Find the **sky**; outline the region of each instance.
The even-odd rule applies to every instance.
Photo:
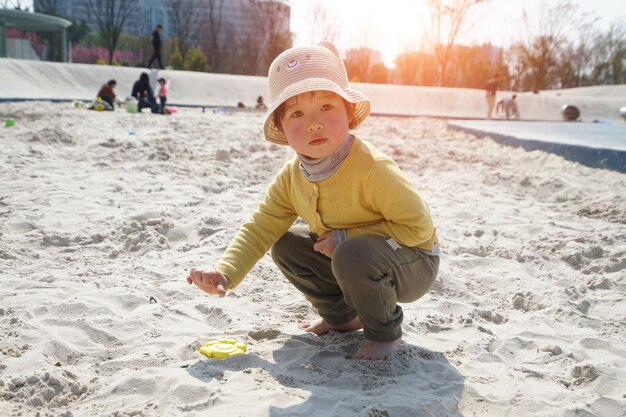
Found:
[[[406,50],[417,50],[423,40],[419,33],[424,21],[425,0],[291,0],[292,13],[291,30],[297,34],[294,42],[296,46],[319,41],[322,34],[312,28],[315,3],[323,4],[327,14],[327,19],[342,30],[334,39],[340,50],[366,45],[381,52],[383,61],[389,66],[393,66],[393,61],[396,55]],[[558,0],[491,0],[473,8],[474,25],[459,38],[461,43],[491,43],[498,46],[510,46],[520,34],[523,28],[521,20],[522,13],[525,8],[531,17],[537,15],[542,3],[550,7],[558,4]],[[616,19],[626,20],[626,2],[622,0],[578,0],[580,12],[585,13],[594,12],[598,19],[598,28],[608,28],[610,22]]]

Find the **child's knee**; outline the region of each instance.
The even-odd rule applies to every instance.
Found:
[[[379,264],[380,252],[376,249],[378,237],[368,236],[362,236],[349,239],[343,242],[335,248],[332,260],[332,269],[335,276],[340,280],[344,277],[367,277],[375,279],[379,273],[377,266]]]

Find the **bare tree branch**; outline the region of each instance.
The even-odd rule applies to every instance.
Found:
[[[21,0],[0,0],[0,8],[5,9],[12,9],[28,11],[30,9],[29,8],[25,6],[25,1]]]
[[[283,8],[281,2],[274,0],[254,0],[250,2],[249,10],[249,14],[255,26],[258,30],[254,33],[249,34],[244,41],[245,49],[251,64],[251,74],[262,75],[266,74],[271,62],[277,55],[276,50],[291,46],[291,37],[287,28],[281,26],[287,21],[285,13],[289,13],[289,9]],[[275,43],[277,42],[283,44],[276,46]]]
[[[440,67],[440,85],[446,85],[446,81],[447,68],[451,59],[455,44],[458,37],[467,26],[471,10],[475,6],[488,0],[428,0],[427,2],[430,14],[430,20],[426,25],[425,35],[433,49],[435,57]]]
[[[215,70],[220,66],[219,58],[221,54],[219,42],[219,37],[222,30],[222,19],[224,0],[204,0],[208,11],[206,21],[206,25],[209,34],[207,55],[210,67]]]
[[[168,2],[171,27],[172,34],[175,38],[176,44],[181,55],[182,62],[184,62],[188,51],[192,45],[192,41],[196,36],[198,25],[196,9],[198,5],[196,0],[169,0]]]
[[[511,57],[515,62],[517,77],[524,87],[535,90],[539,90],[559,86],[559,76],[558,71],[559,61],[567,46],[568,34],[581,27],[586,23],[587,17],[578,13],[578,5],[570,0],[564,0],[549,8],[544,3],[538,13],[534,13],[532,18],[526,8],[523,12],[522,17],[525,27],[522,39],[512,47]]]
[[[136,2],[132,0],[83,0],[89,16],[95,19],[101,37],[104,41],[107,47],[109,54],[109,64],[113,63],[113,54],[116,48],[124,24],[134,10]]]
[[[311,12],[312,20],[310,26],[310,43],[315,43],[324,40],[335,42],[338,36],[338,29],[337,16],[330,14],[323,4],[322,0],[312,0],[312,14]]]
[[[53,15],[59,15],[59,0],[39,0],[34,3],[34,12],[41,13]]]

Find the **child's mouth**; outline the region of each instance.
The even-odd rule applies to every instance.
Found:
[[[323,144],[328,140],[325,138],[317,138],[308,143],[311,145],[316,146],[318,146]]]

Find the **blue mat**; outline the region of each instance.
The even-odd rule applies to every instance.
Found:
[[[575,161],[590,167],[608,169],[626,173],[626,123],[614,122],[549,122],[527,121],[483,120],[452,120],[447,123],[449,128],[464,131],[480,137],[490,136],[495,142],[514,147],[521,147],[527,150],[542,150],[559,155],[569,160]]]

